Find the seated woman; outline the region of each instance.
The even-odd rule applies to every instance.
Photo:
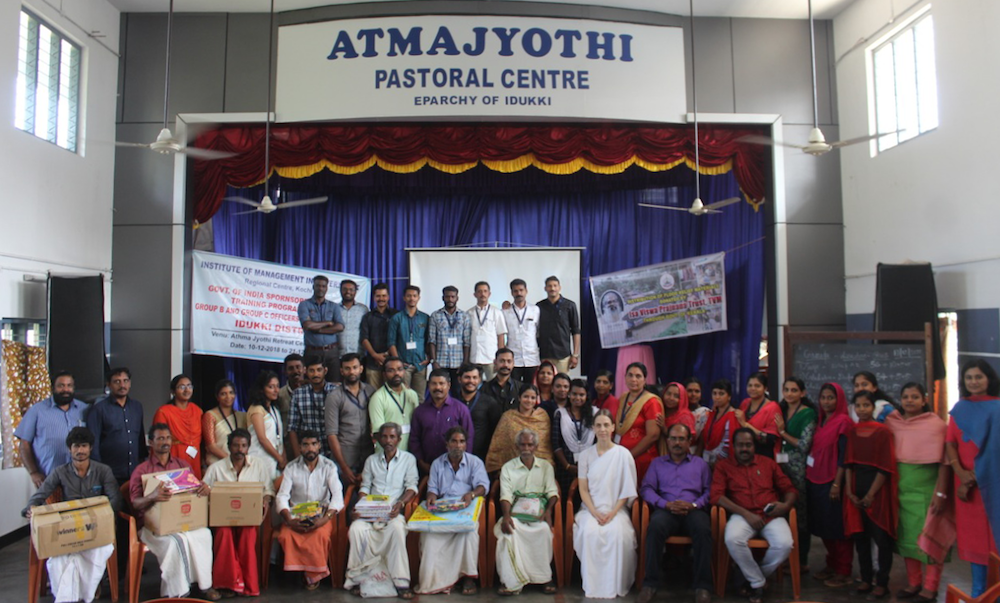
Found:
[[[548,415],[538,404],[539,396],[538,389],[533,385],[526,385],[520,394],[518,408],[507,411],[502,415],[495,431],[485,460],[486,470],[491,474],[500,470],[505,462],[519,456],[520,452],[516,444],[515,436],[523,429],[530,429],[539,435],[539,444],[534,455],[553,463],[553,456],[551,446],[551,425]]]
[[[576,516],[573,531],[574,548],[581,564],[581,572],[584,594],[590,598],[612,598],[626,596],[634,582],[637,560],[637,538],[627,508],[637,496],[637,481],[635,461],[627,449],[613,442],[614,425],[611,413],[601,409],[593,420],[597,444],[579,454],[579,490],[583,507]]]
[[[658,443],[660,435],[660,429],[657,424],[657,417],[663,414],[663,407],[658,397],[645,389],[647,370],[645,365],[637,361],[627,366],[625,380],[629,391],[615,404],[610,404],[604,408],[610,412],[615,424],[614,441],[629,450],[635,460],[638,479],[641,482],[649,465],[658,454]]]

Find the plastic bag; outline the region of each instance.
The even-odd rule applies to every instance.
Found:
[[[366,598],[397,597],[397,591],[382,556],[376,556],[369,559],[357,567],[348,571],[346,576],[353,582],[359,584],[361,597]]]
[[[511,516],[525,522],[536,522],[540,520],[544,514],[547,503],[547,497],[543,494],[523,494],[515,491],[515,499],[511,509]]]
[[[476,497],[469,507],[453,511],[432,511],[426,508],[426,501],[420,504],[411,516],[407,525],[408,531],[420,532],[443,533],[471,532],[478,530],[480,515],[483,511],[484,501],[482,497]]]

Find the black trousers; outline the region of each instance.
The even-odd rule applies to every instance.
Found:
[[[663,554],[666,539],[671,536],[690,536],[693,541],[693,588],[712,590],[711,560],[712,546],[712,538],[709,513],[702,509],[691,510],[687,515],[676,515],[664,509],[656,509],[651,516],[646,538],[645,576],[643,586],[657,588],[660,584],[660,560]]]
[[[889,576],[893,560],[894,541],[890,535],[873,521],[862,510],[862,518],[864,525],[864,532],[852,535],[855,542],[862,581],[867,584],[873,584],[873,579],[876,586],[887,587],[889,582]],[[871,545],[873,540],[878,549],[878,562],[879,566],[877,574],[874,572]]]

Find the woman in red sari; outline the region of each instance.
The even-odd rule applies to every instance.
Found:
[[[628,390],[616,404],[605,406],[615,419],[615,432],[614,441],[629,450],[635,460],[639,484],[653,459],[658,456],[658,443],[661,431],[657,423],[657,416],[664,414],[662,405],[658,397],[645,389],[647,370],[644,364],[636,362],[627,366],[625,379]]]
[[[661,437],[659,441],[659,452],[661,456],[669,453],[667,446],[667,434],[673,425],[680,424],[687,426],[693,441],[695,432],[695,416],[689,409],[689,402],[686,388],[678,382],[671,382],[664,388],[662,396],[663,414],[657,418],[657,424],[661,431]]]
[[[698,451],[709,464],[714,466],[716,461],[731,456],[732,434],[740,427],[734,407],[732,405],[732,383],[727,379],[718,379],[712,385],[712,392],[713,406],[701,435]]]
[[[153,418],[153,424],[163,423],[169,426],[173,441],[171,455],[185,461],[191,466],[192,472],[200,481],[202,477],[202,461],[201,454],[203,410],[193,400],[193,384],[188,376],[182,374],[174,377],[171,381],[172,400],[158,409]]]
[[[741,427],[752,429],[755,435],[756,454],[761,455],[774,459],[776,452],[782,441],[779,435],[775,417],[781,414],[780,405],[773,401],[767,399],[767,377],[763,374],[758,372],[751,375],[747,382],[747,392],[749,397],[744,399],[736,415]]]
[[[848,503],[843,505],[845,533],[855,541],[862,583],[856,590],[860,595],[870,593],[873,599],[883,599],[888,593],[888,582],[892,563],[898,516],[897,479],[893,434],[888,428],[874,420],[876,405],[875,395],[867,391],[859,391],[854,395],[853,404],[860,421],[848,433],[845,459],[846,477],[845,484]],[[878,573],[874,573],[872,559],[872,541],[878,548]]]

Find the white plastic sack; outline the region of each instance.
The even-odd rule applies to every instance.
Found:
[[[347,578],[360,585],[360,593],[363,598],[376,598],[397,597],[397,592],[386,565],[381,556],[377,556],[369,559],[357,567],[348,571]]]

